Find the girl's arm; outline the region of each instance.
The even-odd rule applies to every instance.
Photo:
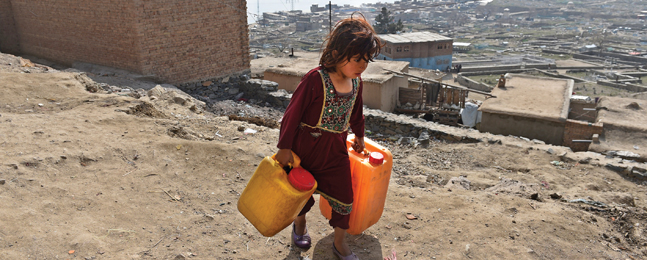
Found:
[[[363,82],[360,77],[360,81],[357,95],[353,110],[351,115],[350,122],[351,128],[355,136],[354,144],[352,146],[353,150],[360,152],[364,150],[365,146],[364,141],[365,121],[363,113],[363,100],[362,96],[363,90]]]
[[[279,150],[276,154],[275,158],[282,166],[286,166],[294,163],[294,159],[292,155],[292,153],[290,149],[279,149]]]
[[[293,160],[291,152],[293,142],[304,114],[312,101],[312,87],[315,79],[320,77],[318,72],[314,70],[305,75],[297,87],[293,95],[281,121],[279,141],[277,145],[279,149],[276,156],[277,161],[284,166],[294,161]]]

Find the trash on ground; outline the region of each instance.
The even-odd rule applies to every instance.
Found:
[[[594,206],[604,208],[608,207],[607,206],[606,204],[601,202],[589,200],[581,199],[574,199],[576,200],[571,200],[568,202],[573,203],[583,203]]]

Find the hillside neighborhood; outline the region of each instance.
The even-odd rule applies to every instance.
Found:
[[[379,57],[362,73],[366,137],[390,150],[394,162],[381,220],[360,234],[347,237],[350,246],[360,259],[529,259],[647,259],[647,82],[646,20],[647,4],[634,0],[598,1],[547,1],[519,0],[463,1],[407,0],[357,6],[338,4],[256,15],[254,21],[245,22],[255,4],[242,0],[139,3],[116,1],[110,5],[94,1],[62,1],[0,0],[0,188],[0,196],[5,206],[0,216],[0,253],[4,259],[337,259],[330,249],[334,231],[315,207],[307,219],[313,247],[304,251],[291,244],[291,227],[266,238],[236,209],[237,201],[262,159],[276,153],[281,119],[301,78],[319,62],[321,44],[334,23],[359,12],[382,33],[378,35],[385,44]]]

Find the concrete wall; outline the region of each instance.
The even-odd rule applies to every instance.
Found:
[[[368,106],[369,108],[378,109],[387,112],[393,112],[397,106],[397,102],[399,98],[399,87],[408,87],[408,77],[393,77],[383,84],[369,83],[365,83],[365,85],[372,86],[370,85],[380,86],[379,92],[381,96],[379,107],[374,107]],[[364,91],[363,97],[367,97],[367,95],[371,88],[365,88]],[[366,98],[364,102],[366,105]]]
[[[604,57],[608,56],[609,57],[619,58],[620,60],[629,61],[640,63],[645,64],[643,63],[647,63],[647,58],[645,58],[641,56],[635,56],[626,54],[611,52],[601,52],[603,53],[595,52],[588,52],[584,54],[595,56],[593,55],[598,55],[598,54]]]
[[[553,73],[546,71],[539,70],[539,72],[543,74],[551,77],[556,78],[572,79],[575,83],[588,82],[588,81],[582,79],[577,77],[575,77],[568,75],[556,73]]]
[[[549,144],[558,145],[562,144],[564,133],[565,122],[557,122],[538,119],[498,114],[483,112],[482,115],[482,120],[478,130],[482,132],[489,132],[493,134],[510,135],[527,137],[528,138],[541,140]]]
[[[363,104],[370,108],[382,110],[382,104],[384,95],[382,86],[374,83],[364,82],[363,96]],[[384,110],[383,111],[389,112],[393,111]]]
[[[525,64],[523,69],[521,64],[513,65],[498,65],[494,64],[490,66],[463,67],[460,72],[476,72],[499,71],[509,71],[525,69],[530,69],[534,68],[539,69],[548,69],[549,65],[553,68],[555,68],[554,64],[545,63],[543,64]]]
[[[402,58],[392,59],[386,56],[378,57],[378,59],[389,60],[404,61],[409,62],[411,67],[423,68],[425,69],[445,71],[448,67],[451,68],[452,64],[452,55],[444,55],[442,56],[427,57],[411,58]]]
[[[263,79],[266,80],[272,81],[278,83],[279,87],[279,89],[283,89],[289,92],[294,92],[300,81],[302,77],[301,76],[281,74],[270,71],[265,71],[263,74]]]
[[[0,52],[15,54],[19,54],[19,44],[18,35],[16,29],[15,22],[12,10],[12,5],[10,0],[0,0]]]
[[[408,77],[394,77],[381,84],[365,81],[364,80],[363,98],[363,102],[368,108],[383,110],[381,111],[391,112],[395,109],[399,95],[399,87],[408,87]],[[265,71],[263,79],[278,83],[279,89],[283,89],[292,93],[296,88],[301,79],[301,76],[280,74],[270,71]]]
[[[179,83],[199,81],[244,71],[249,69],[248,36],[246,18],[246,0],[223,0],[219,1],[205,0],[184,1],[170,0],[109,0],[103,1],[81,0],[52,0],[48,1],[26,0],[10,0],[12,13],[14,18],[20,53],[33,55],[57,62],[70,65],[75,62],[85,62],[123,69],[145,75],[152,75],[160,80],[171,83]]]
[[[597,134],[601,135],[603,131],[603,127],[602,123],[597,123],[595,124],[587,122],[575,120],[568,119],[565,124],[565,127],[563,141],[563,145],[571,148],[574,152],[581,151],[587,151],[591,143],[587,142],[573,142],[573,140],[592,140],[593,134]]]

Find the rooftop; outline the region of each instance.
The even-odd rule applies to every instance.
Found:
[[[647,101],[642,99],[614,97],[601,97],[597,105],[598,114],[595,121],[604,124],[604,137],[600,139],[600,143],[592,143],[589,149],[596,152],[617,151],[627,151],[644,159],[641,160],[647,160],[647,113],[644,112],[647,110]]]
[[[466,47],[471,45],[471,43],[467,42],[453,42],[453,46],[455,46]]]
[[[517,74],[510,74],[512,77],[506,80],[505,88],[501,88],[495,87],[491,93],[497,98],[490,98],[484,101],[480,109],[483,112],[535,118],[546,120],[559,122],[567,119],[569,104],[574,82],[569,79],[558,79]]]
[[[362,74],[362,80],[366,82],[371,82],[381,84],[395,76],[393,74],[382,69],[387,69],[397,71],[402,71],[409,66],[409,62],[399,61],[393,61],[375,60],[374,62],[370,62],[366,70]],[[318,66],[319,59],[309,59],[297,59],[290,63],[279,65],[279,67],[270,68],[265,71],[278,74],[298,76],[301,77],[311,70]]]
[[[426,42],[441,41],[452,40],[452,38],[446,37],[435,33],[427,32],[414,32],[410,33],[394,34],[390,34],[378,35],[383,40],[392,43],[415,43]]]
[[[644,130],[647,130],[647,105],[647,101],[639,99],[615,97],[601,97],[597,106],[598,106],[599,110],[596,122],[599,122],[625,128],[632,128]]]

